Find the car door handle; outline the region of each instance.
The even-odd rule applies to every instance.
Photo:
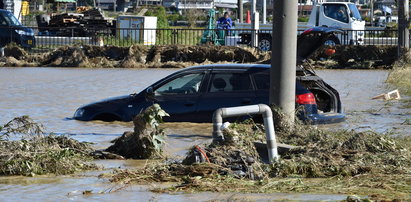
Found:
[[[245,98],[246,99],[242,99],[241,102],[243,104],[251,104],[251,99]]]
[[[194,106],[195,103],[191,102],[187,103],[185,103],[184,106],[190,107]]]

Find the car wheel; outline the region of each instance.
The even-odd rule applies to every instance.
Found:
[[[271,50],[271,39],[267,38],[268,37],[263,37],[262,39],[261,37],[261,41],[260,39],[258,43],[258,48],[262,51],[267,51]]]
[[[326,41],[325,39],[324,45],[329,46],[335,46],[339,44],[340,44],[340,42],[338,38],[334,36],[329,37]]]

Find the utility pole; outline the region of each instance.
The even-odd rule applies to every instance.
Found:
[[[295,111],[295,98],[296,76],[296,64],[297,38],[298,0],[275,0],[273,7],[272,51],[270,77],[270,90],[269,92],[270,104],[280,108],[286,114],[289,123],[294,123]]]
[[[398,55],[399,57],[403,56],[405,52],[408,52],[409,48],[409,0],[401,0],[403,1],[398,1],[399,6],[398,4],[399,11],[398,12],[399,17],[398,36]]]
[[[243,23],[243,0],[238,0],[237,7],[238,5],[238,18],[240,23]]]
[[[267,0],[262,0],[263,2],[262,10],[263,14],[263,16],[262,23],[265,24],[266,24],[267,12]]]
[[[371,26],[374,26],[374,22],[373,20],[374,14],[373,16],[374,10],[374,0],[370,0],[370,16]]]

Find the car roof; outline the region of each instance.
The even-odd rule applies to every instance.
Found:
[[[202,65],[194,66],[186,68],[187,69],[193,70],[196,69],[245,69],[264,68],[269,68],[272,66],[268,64],[210,64],[208,65]]]

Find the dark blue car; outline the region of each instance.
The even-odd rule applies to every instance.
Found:
[[[217,108],[269,103],[270,65],[258,64],[223,64],[219,65],[206,65],[187,68],[172,74],[158,81],[139,93],[114,98],[86,105],[78,109],[73,116],[77,120],[88,121],[92,120],[115,121],[130,121],[143,110],[154,103],[158,103],[171,117],[165,117],[165,121],[176,122],[211,122],[213,113]],[[312,71],[298,65],[296,83],[296,106],[302,109],[298,114],[299,118],[313,124],[342,122],[345,118],[342,109],[338,92],[326,83]],[[304,33],[311,36],[309,43],[304,45],[309,48],[318,47],[324,43],[319,39],[329,38],[322,28],[318,32],[312,31]],[[298,64],[314,50],[306,51],[299,49],[298,54]],[[300,35],[298,46],[302,46],[304,41]],[[312,40],[318,38],[319,40]]]
[[[18,20],[11,12],[6,10],[0,9],[0,47],[3,47],[8,44],[12,42],[13,42],[25,48],[31,48],[35,46],[35,38],[33,30],[30,28],[23,26]]]

